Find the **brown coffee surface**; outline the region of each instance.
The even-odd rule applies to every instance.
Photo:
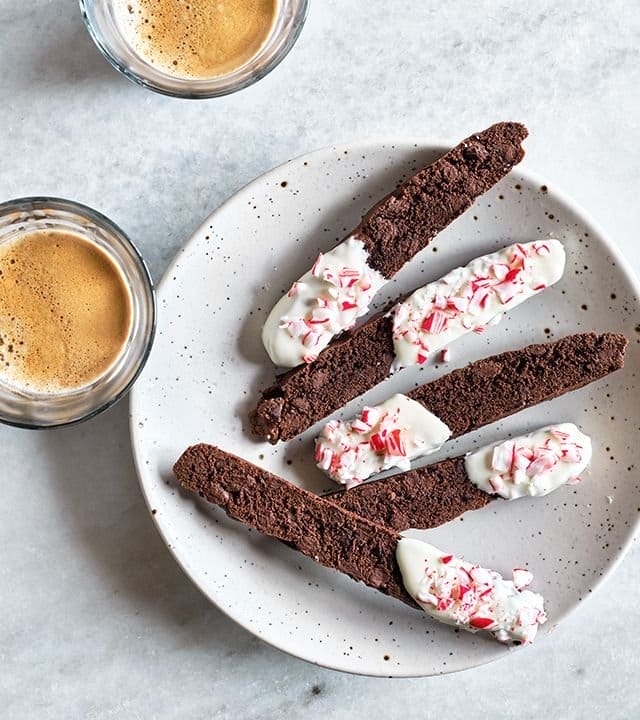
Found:
[[[83,386],[101,376],[119,357],[129,336],[132,319],[131,296],[122,273],[105,251],[95,244],[72,232],[55,230],[31,232],[0,246],[0,379],[10,385],[33,391],[53,393]]]
[[[240,67],[257,54],[272,32],[277,15],[280,0],[120,0],[116,9],[119,23],[130,45],[148,62],[164,72],[176,77],[201,79],[220,76]]]

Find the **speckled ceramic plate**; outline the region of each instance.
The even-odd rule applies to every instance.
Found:
[[[423,142],[367,142],[325,149],[292,161],[262,176],[229,200],[201,226],[177,256],[159,288],[159,323],[156,343],[144,374],[131,394],[132,440],[142,487],[155,522],[175,558],[200,589],[231,618],[272,645],[317,664],[356,673],[385,676],[424,676],[468,668],[514,652],[489,639],[438,625],[419,612],[306,559],[289,548],[233,522],[218,510],[181,493],[172,482],[171,466],[185,447],[200,440],[214,443],[314,491],[330,486],[311,460],[313,431],[277,448],[254,440],[248,433],[246,415],[275,373],[260,343],[260,329],[269,309],[319,253],[344,236],[371,204],[420,167],[436,158],[444,148]],[[554,236],[565,243],[568,259],[564,279],[511,313],[499,325],[455,343],[449,366],[407,369],[365,396],[366,402],[377,402],[396,391],[407,391],[449,369],[487,355],[582,330],[622,330],[630,339],[626,369],[588,388],[524,412],[450,444],[434,458],[457,454],[510,433],[521,433],[550,422],[574,421],[594,437],[594,462],[580,485],[562,488],[546,498],[494,504],[424,534],[436,545],[508,575],[513,567],[528,564],[536,577],[532,588],[545,594],[549,620],[538,635],[538,644],[589,595],[618,562],[633,536],[640,500],[636,468],[640,465],[638,382],[633,369],[640,365],[638,286],[615,247],[587,217],[549,184],[517,168],[398,274],[378,303],[439,277],[451,268],[510,243]]]

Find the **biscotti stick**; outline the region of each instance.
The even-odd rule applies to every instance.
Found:
[[[441,525],[468,511],[482,508],[493,500],[501,498],[511,500],[527,496],[543,496],[565,484],[575,484],[591,458],[591,441],[574,425],[569,422],[543,428],[525,436],[493,444],[470,453],[466,456],[447,460],[325,495],[324,498],[376,523],[397,531],[413,528],[428,529]]]
[[[405,590],[394,555],[399,536],[395,531],[379,526],[240,458],[211,445],[199,444],[187,449],[174,466],[174,474],[182,487],[223,508],[230,517],[264,533],[287,543],[305,555],[328,567],[338,570],[382,592],[414,606],[414,602]]]
[[[353,326],[357,318],[365,314],[375,293],[442,230],[472,205],[475,200],[503,178],[524,155],[521,144],[529,132],[519,123],[502,122],[466,139],[435,162],[420,171],[370,210],[359,225],[344,240],[331,250],[318,256],[312,268],[292,286],[271,311],[262,331],[264,347],[275,364],[283,368],[313,362],[335,335]]]
[[[477,361],[419,387],[406,395],[421,404],[449,427],[452,437],[456,437],[524,409],[581,387],[622,367],[627,340],[623,335],[614,333],[578,333],[554,342],[531,345]],[[291,439],[385,378],[393,358],[391,342],[391,318],[384,317],[360,327],[351,338],[357,337],[358,352],[353,353],[354,344],[346,338],[329,347],[316,363],[295,370],[279,378],[278,383],[265,391],[252,417],[252,427],[256,433],[272,442]]]
[[[323,565],[343,572],[353,578],[414,607],[420,607],[435,619],[472,632],[486,630],[502,643],[528,643],[533,642],[538,626],[546,620],[542,596],[520,588],[531,583],[531,574],[521,569],[514,570],[514,581],[505,580],[497,573],[444,553],[422,541],[402,537],[394,531],[370,522],[241,459],[210,445],[196,445],[186,450],[173,468],[181,486],[222,507],[229,516],[284,542]]]

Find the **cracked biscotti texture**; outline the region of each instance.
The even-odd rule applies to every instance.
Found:
[[[521,144],[528,135],[525,125],[513,122],[501,122],[467,138],[432,164],[423,169],[374,206],[364,217],[359,225],[351,234],[362,241],[369,255],[369,265],[389,279],[430,242],[434,237],[471,206],[475,200],[502,179],[525,156]]]
[[[464,458],[455,458],[424,467],[412,470],[387,478],[364,483],[349,490],[341,490],[324,496],[327,500],[376,523],[399,532],[411,528],[425,529],[439,526],[468,511],[482,508],[498,497],[489,495],[472,484],[465,471]]]
[[[412,391],[408,396],[421,403],[450,427],[454,437],[463,434],[518,411],[588,384],[622,367],[627,340],[623,335],[614,333],[578,333],[554,342],[536,344],[483,359],[443,376]],[[385,379],[393,362],[392,319],[381,314],[331,344],[314,363],[296,368],[278,378],[276,383],[265,391],[251,417],[252,429],[258,435],[273,442],[291,439]]]
[[[379,526],[242,459],[211,445],[199,444],[186,449],[174,466],[174,474],[182,487],[223,508],[228,516],[288,544],[305,555],[327,567],[335,569],[384,593],[415,607],[415,604],[404,588],[400,571],[395,558],[398,535],[395,531]]]
[[[619,333],[578,333],[553,342],[536,344],[483,359],[443,376],[408,393],[410,398],[419,402],[445,422],[452,431],[452,437],[457,437],[519,411],[579,388],[623,367],[627,338]]]
[[[325,349],[314,362],[299,366],[277,377],[275,384],[263,391],[257,406],[250,415],[251,428],[255,434],[275,444],[279,440],[289,440],[388,377],[394,357],[392,334],[393,319],[381,312],[363,325],[342,335]]]

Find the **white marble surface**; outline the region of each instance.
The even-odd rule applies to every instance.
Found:
[[[531,128],[527,164],[586,206],[622,247],[636,272],[640,272],[636,232],[640,219],[637,163],[640,144],[640,8],[625,0],[510,3],[506,0],[394,2],[312,0],[312,14],[297,46],[282,66],[255,87],[222,100],[192,102],[168,99],[140,90],[117,75],[96,52],[83,28],[75,0],[0,0],[0,157],[0,198],[47,193],[74,198],[99,208],[122,225],[140,245],[157,279],[181,242],[209,211],[254,176],[294,155],[339,140],[397,134],[457,139],[498,119],[519,119]],[[128,441],[126,403],[76,429],[39,433],[0,428],[0,462],[3,496],[0,512],[0,705],[3,718],[214,718],[277,719],[291,716],[328,719],[377,717],[419,718],[441,716],[529,718],[639,717],[640,613],[637,590],[640,556],[636,546],[601,590],[547,640],[496,664],[439,679],[389,681],[350,677],[310,666],[273,650],[235,626],[201,596],[172,561],[148,517],[137,484]]]

